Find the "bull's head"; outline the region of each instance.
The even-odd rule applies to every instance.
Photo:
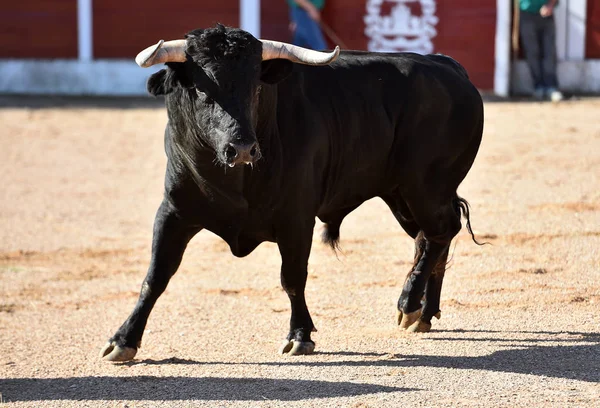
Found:
[[[291,73],[293,62],[311,65],[326,65],[336,59],[339,53],[339,47],[330,53],[311,50],[284,43],[257,39],[247,32],[218,25],[216,28],[195,30],[187,34],[183,40],[161,41],[139,53],[135,60],[142,68],[166,62],[170,70],[162,70],[152,75],[148,82],[148,91],[154,95],[167,94],[179,90],[178,96],[189,101],[192,112],[187,112],[184,120],[191,120],[203,143],[214,150],[218,161],[231,167],[241,163],[253,163],[260,158],[260,149],[256,136],[256,131],[261,83],[275,84]]]

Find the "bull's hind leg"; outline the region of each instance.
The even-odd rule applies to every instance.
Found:
[[[415,240],[415,259],[413,267],[407,277],[400,297],[398,301],[399,318],[398,322],[401,328],[413,332],[425,332],[431,329],[431,318],[439,312],[439,300],[449,245],[461,228],[460,213],[455,206],[455,196],[446,200],[414,199],[407,202],[411,212],[421,229]],[[425,294],[425,302],[422,301]],[[436,207],[435,203],[439,203]]]
[[[312,236],[315,219],[304,222],[293,221],[291,225],[286,225],[284,230],[278,232],[277,242],[282,259],[281,274],[281,283],[290,300],[291,307],[290,330],[280,349],[280,354],[298,355],[311,354],[314,350],[315,344],[311,339],[311,332],[316,331],[305,301],[305,288],[308,274],[307,269],[312,242]]]
[[[167,201],[163,201],[155,217],[151,264],[142,286],[138,301],[129,317],[111,338],[101,351],[100,357],[109,361],[125,361],[133,359],[141,343],[142,335],[153,306],[159,297],[165,290],[170,279],[179,267],[184,252],[188,242],[200,229],[198,226],[191,227],[184,223]]]
[[[427,282],[425,290],[425,295],[422,312],[420,319],[422,323],[422,327],[428,331],[431,326],[431,320],[434,316],[439,319],[441,315],[440,304],[441,293],[442,285],[445,273],[448,254],[448,247],[439,258],[437,263],[432,272]]]
[[[411,313],[403,313],[399,305],[398,318],[398,323],[403,329],[414,332],[428,332],[431,328],[431,321],[434,316],[439,319],[441,317],[440,304],[441,291],[446,265],[448,254],[448,247],[442,254],[441,254],[426,283],[425,288],[425,294],[421,302],[423,307],[415,312]],[[414,270],[411,270],[406,278],[409,279]],[[415,258],[415,266],[419,260]]]

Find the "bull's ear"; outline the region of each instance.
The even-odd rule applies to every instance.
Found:
[[[179,63],[167,63],[168,69],[163,69],[150,76],[147,82],[147,89],[149,93],[155,96],[168,94],[174,91],[176,87],[181,86],[185,88],[189,88],[193,86],[193,84],[186,70],[185,64]]]
[[[167,85],[166,81],[167,71],[165,68],[155,73],[150,76],[147,82],[147,90],[150,94],[155,96],[168,94],[172,89],[167,89]]]
[[[260,80],[268,84],[275,84],[281,81],[287,77],[291,73],[293,69],[293,64],[291,61],[283,59],[274,59],[261,62],[261,75]]]

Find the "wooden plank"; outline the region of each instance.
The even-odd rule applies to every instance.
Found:
[[[261,38],[287,42],[292,42],[292,36],[289,30],[289,11],[287,2],[284,0],[261,0]]]
[[[171,0],[167,2],[156,0],[132,0],[125,2],[121,0],[94,1],[93,7],[94,15],[93,29],[94,47],[94,58],[121,58],[134,59],[138,52],[162,39],[167,40],[183,38],[186,33],[197,28],[214,27],[218,22],[225,25],[239,27],[239,0],[200,1],[196,0]]]
[[[18,1],[3,1],[0,12],[0,27],[2,27],[2,34],[0,38],[0,58],[77,58],[77,0],[57,0],[53,1],[41,0],[20,0]]]
[[[437,1],[438,7],[437,14],[440,20],[437,26],[438,34],[434,39],[435,51],[451,56],[461,63],[467,70],[471,79],[476,86],[482,89],[492,90],[494,85],[495,53],[496,13],[496,0],[481,0],[477,2],[473,2],[466,0],[453,0],[452,2],[444,1]]]
[[[596,0],[588,0],[587,3],[586,44],[585,55],[587,59],[600,59],[600,3]]]

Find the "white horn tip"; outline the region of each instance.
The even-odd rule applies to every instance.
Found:
[[[340,48],[337,44],[333,52],[331,53],[333,54],[332,57],[331,62],[335,61],[339,55],[341,50],[340,49]]]
[[[136,56],[135,61],[138,66],[145,68],[152,66],[152,59],[156,54],[165,41],[161,39],[156,45],[149,47],[142,51]]]

